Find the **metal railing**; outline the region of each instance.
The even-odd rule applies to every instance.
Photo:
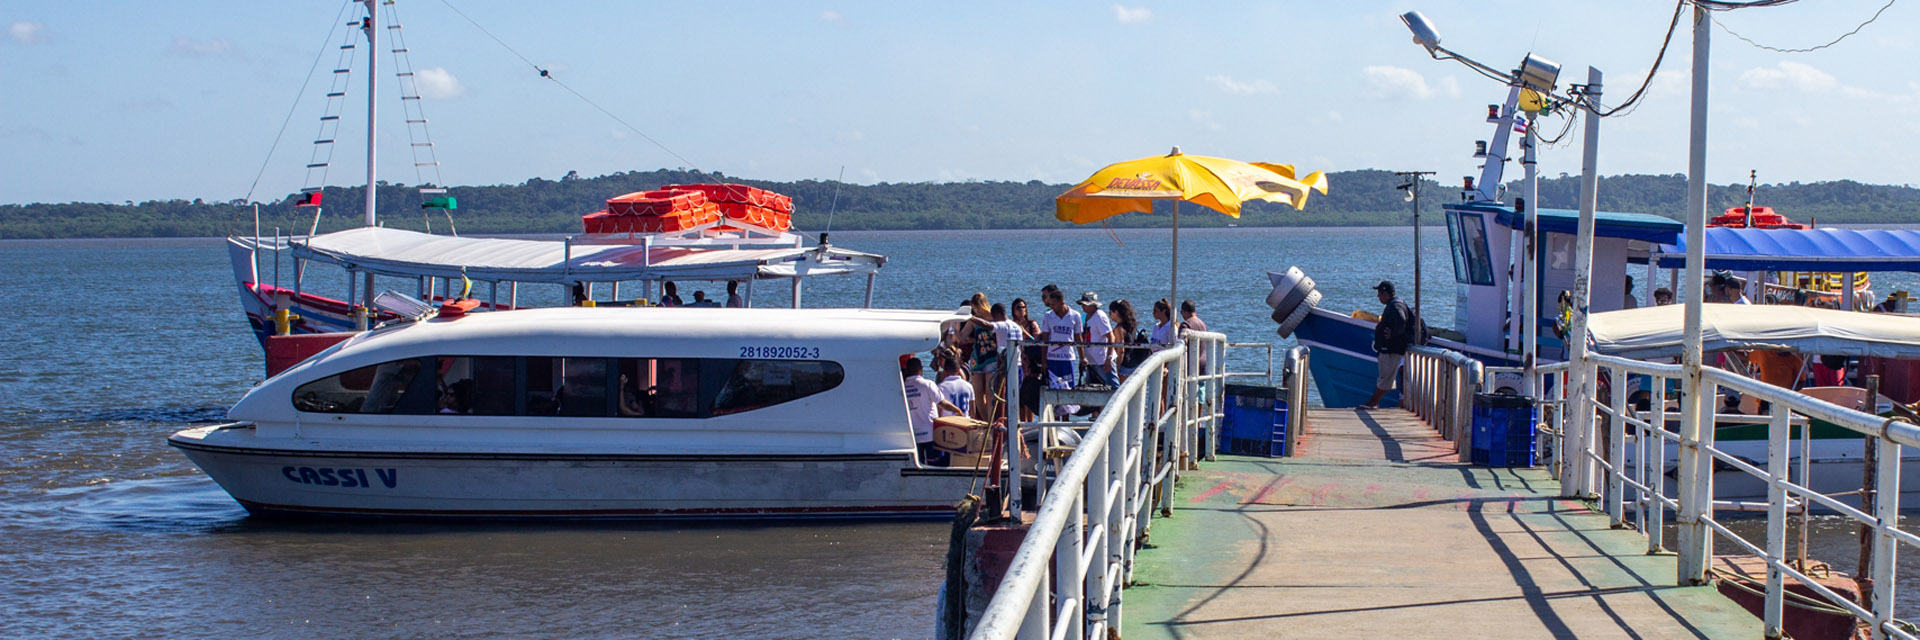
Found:
[[[1425,346],[1416,346],[1409,350],[1406,361],[1403,405],[1457,446],[1459,462],[1469,462],[1471,457],[1472,411],[1474,397],[1483,384],[1485,373],[1482,363],[1458,352]]]
[[[1836,614],[1843,611],[1868,625],[1875,638],[1915,638],[1914,627],[1894,618],[1897,546],[1920,546],[1920,537],[1897,528],[1902,448],[1920,445],[1920,426],[1835,404],[1723,370],[1705,367],[1691,380],[1682,366],[1590,354],[1581,365],[1558,363],[1537,368],[1539,377],[1567,376],[1548,398],[1541,399],[1543,437],[1555,438],[1551,463],[1567,495],[1597,500],[1616,528],[1631,527],[1648,534],[1648,552],[1662,551],[1667,510],[1674,510],[1679,560],[1678,584],[1704,584],[1712,567],[1714,534],[1766,561],[1767,571],[1763,617],[1767,637],[1781,637],[1786,580],[1797,580],[1820,596],[1818,605]],[[1865,607],[1808,577],[1803,556],[1796,564],[1786,551],[1790,508],[1802,512],[1816,505],[1859,523],[1871,532],[1871,562],[1859,572],[1870,579],[1871,590]],[[1810,486],[1809,421],[1822,421],[1859,434],[1880,453],[1872,468],[1873,487],[1852,491],[1822,492]],[[1758,463],[1716,447],[1715,428],[1724,424],[1767,424],[1766,460]],[[1768,497],[1764,503],[1714,502],[1715,467],[1764,481]],[[1716,518],[1716,506],[1724,510],[1766,510],[1766,541],[1750,542]],[[1765,403],[1764,416],[1714,414],[1722,388]],[[1627,398],[1636,382],[1648,395],[1638,411]],[[1839,498],[1856,494],[1873,503],[1871,514]],[[1678,463],[1678,479],[1671,488],[1666,485],[1669,456]],[[1797,455],[1789,446],[1797,431],[1801,443]],[[1669,409],[1675,387],[1681,402]],[[1624,516],[1628,504],[1635,507],[1631,521]],[[1669,420],[1679,420],[1678,432],[1668,429]]]
[[[1024,539],[970,638],[982,640],[1091,638],[1105,640],[1121,621],[1120,590],[1131,580],[1135,554],[1150,525],[1156,504],[1164,517],[1171,514],[1174,485],[1185,464],[1193,461],[1204,430],[1219,428],[1222,388],[1226,379],[1264,374],[1224,373],[1225,335],[1190,331],[1182,343],[1153,353],[1111,396],[1100,415],[1087,427],[1080,443],[1055,472]],[[1304,388],[1305,350],[1289,353],[1285,374],[1296,387]],[[1199,367],[1197,353],[1208,354],[1208,370]]]

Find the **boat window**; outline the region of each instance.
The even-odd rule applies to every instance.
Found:
[[[602,417],[610,415],[607,359],[595,357],[526,357],[526,382],[524,398],[526,415],[550,415],[584,417]]]
[[[443,414],[507,416],[515,415],[516,367],[515,358],[500,356],[439,356],[437,360],[437,387],[438,395],[437,412]]]
[[[431,386],[422,384],[422,363],[420,358],[410,358],[360,368],[304,384],[296,388],[293,394],[293,406],[300,411],[327,413],[423,413],[429,411],[432,404],[429,397],[433,395]]]
[[[629,417],[698,417],[700,413],[700,361],[696,359],[678,358],[623,358],[617,360],[619,397],[617,407],[618,415]]]
[[[1463,254],[1461,240],[1462,236],[1460,231],[1459,212],[1447,212],[1445,216],[1449,238],[1450,253],[1457,284],[1469,282],[1468,274]]]
[[[1453,247],[1456,269],[1456,281],[1463,284],[1491,286],[1493,282],[1493,273],[1483,214],[1459,212],[1457,224],[1460,229]]]
[[[838,363],[821,361],[766,360],[708,360],[729,373],[713,395],[711,415],[718,416],[744,412],[787,402],[826,391],[838,386],[844,378],[844,371]]]

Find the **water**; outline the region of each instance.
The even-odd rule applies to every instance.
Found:
[[[220,239],[0,241],[0,329],[9,338],[0,358],[0,532],[0,636],[309,637],[323,632],[363,637],[930,637],[947,532],[946,523],[844,523],[811,525],[290,523],[253,520],[163,440],[184,425],[213,421],[261,375],[261,355],[240,313]],[[1035,301],[1043,283],[1146,304],[1166,294],[1170,242],[1166,230],[843,232],[832,236],[837,245],[891,256],[878,283],[878,306],[950,309],[976,290],[1001,303],[1019,295]],[[1391,278],[1411,297],[1411,228],[1362,229],[1205,229],[1182,233],[1180,296],[1198,301],[1202,318],[1237,342],[1274,341],[1266,306],[1266,272],[1297,263],[1315,277],[1330,309],[1378,309],[1370,285]],[[1439,325],[1452,317],[1451,273],[1444,230],[1425,230],[1426,316]],[[810,281],[804,293],[807,306],[857,304],[864,278]],[[310,290],[345,289],[345,278],[323,269],[307,282]],[[1231,353],[1236,371],[1266,366],[1264,351]],[[754,292],[761,305],[788,300],[785,287],[763,285]],[[523,299],[559,299],[558,286],[524,288]],[[411,292],[412,284],[382,281],[381,285]]]

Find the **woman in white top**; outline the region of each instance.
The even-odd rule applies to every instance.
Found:
[[[1178,341],[1178,328],[1172,321],[1172,305],[1167,299],[1163,298],[1155,301],[1152,311],[1156,324],[1150,339],[1151,343],[1157,345],[1171,345]]]

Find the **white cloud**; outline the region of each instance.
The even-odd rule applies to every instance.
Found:
[[[1391,66],[1368,66],[1363,71],[1363,79],[1366,86],[1364,92],[1370,98],[1384,100],[1423,100],[1434,96],[1434,91],[1420,74],[1409,69]]]
[[[1328,121],[1336,123],[1343,122],[1344,118],[1340,111],[1330,110],[1326,113],[1326,118]]]
[[[440,66],[418,70],[415,75],[415,85],[421,97],[428,99],[451,99],[465,94],[466,89],[455,76]]]
[[[848,142],[857,142],[866,140],[866,135],[863,131],[855,130],[841,131],[836,133],[836,138],[841,141]]]
[[[1190,119],[1197,125],[1204,130],[1211,131],[1219,131],[1224,129],[1224,126],[1215,120],[1213,114],[1209,111],[1198,109],[1190,109],[1188,113]]]
[[[1268,80],[1262,79],[1250,81],[1238,81],[1227,75],[1211,75],[1205,79],[1228,93],[1242,95],[1278,94],[1279,90],[1277,86]]]
[[[821,12],[819,18],[822,22],[839,25],[845,24],[846,20],[845,16],[840,12],[829,10]]]
[[[1439,93],[1449,98],[1459,98],[1461,95],[1461,88],[1457,79],[1452,76],[1446,76],[1439,81],[1440,86]]]
[[[232,41],[222,38],[218,38],[202,41],[185,36],[175,36],[168,48],[169,53],[191,57],[208,58],[240,58],[241,54],[238,48]]]
[[[1768,91],[1791,90],[1805,92],[1826,92],[1839,88],[1839,82],[1835,77],[1807,64],[1783,60],[1773,67],[1760,67],[1747,70],[1740,75],[1738,81],[1743,88]]]
[[[1117,22],[1128,24],[1140,24],[1150,22],[1153,16],[1152,11],[1145,7],[1132,8],[1116,4],[1112,6]]]
[[[45,25],[41,23],[28,21],[18,21],[10,24],[7,30],[8,37],[18,43],[29,45],[42,43],[48,40]]]

